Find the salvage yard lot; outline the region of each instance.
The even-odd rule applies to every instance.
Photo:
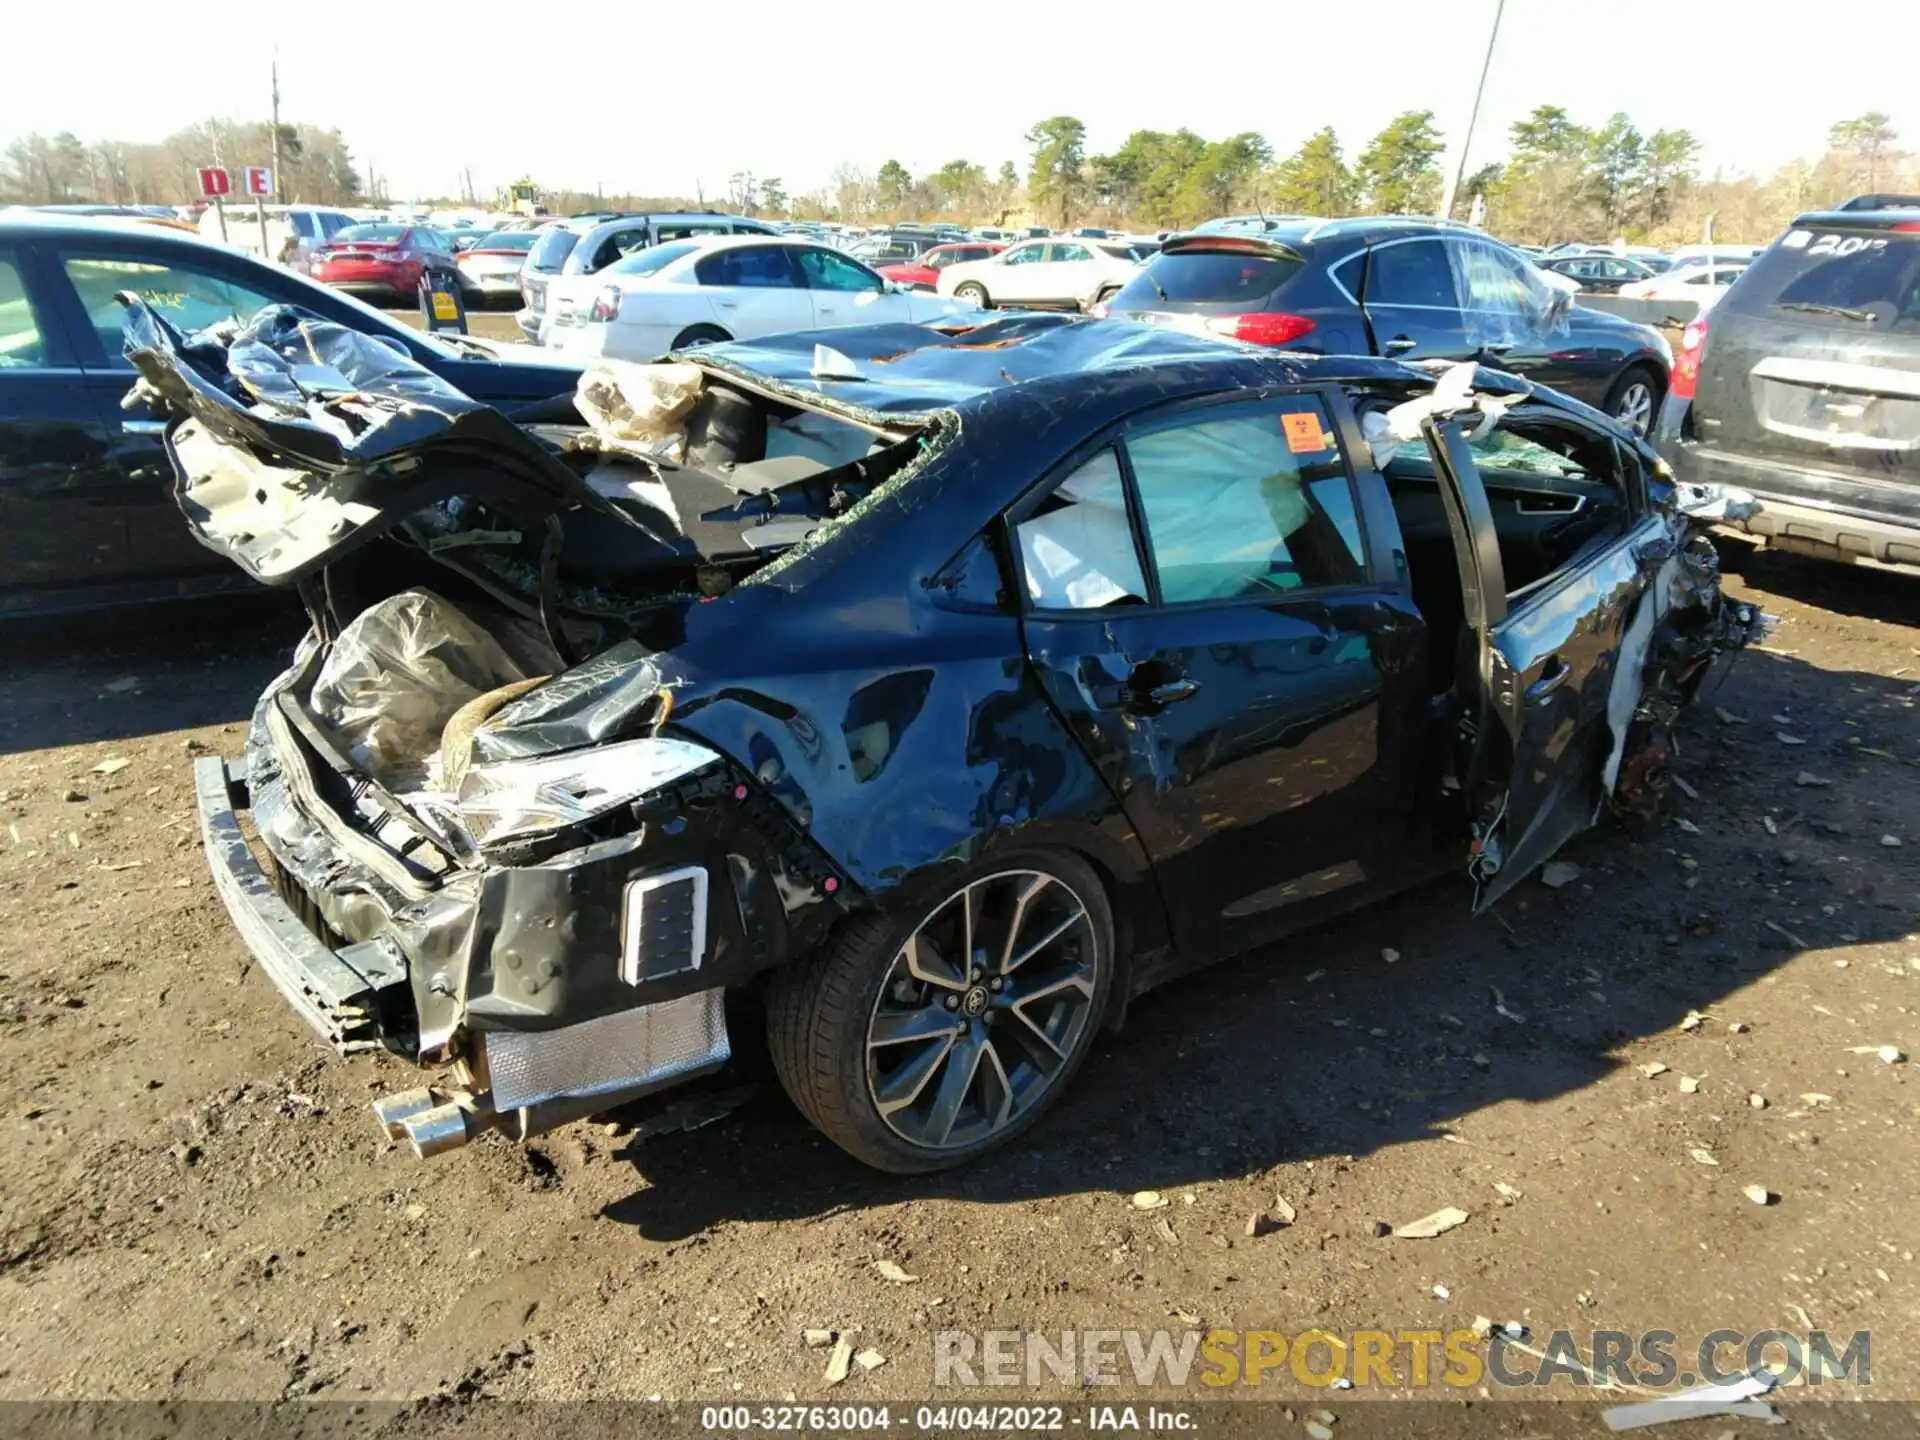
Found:
[[[0,1077],[11,1162],[0,1173],[0,1396],[412,1397],[927,1398],[935,1330],[990,1328],[1460,1328],[1479,1315],[1552,1329],[1872,1331],[1874,1393],[1920,1398],[1919,1071],[1876,1052],[1920,1055],[1920,580],[1729,548],[1732,591],[1783,617],[1773,643],[1719,670],[1681,728],[1683,792],[1648,831],[1602,825],[1563,855],[1579,872],[1557,889],[1531,881],[1476,923],[1458,886],[1439,884],[1159,992],[1109,1038],[1041,1129],[972,1169],[907,1180],[867,1172],[800,1121],[744,1044],[746,1101],[716,1124],[647,1138],[601,1122],[573,1125],[520,1150],[495,1137],[428,1165],[378,1135],[366,1102],[415,1081],[396,1060],[335,1061],[251,966],[208,881],[193,819],[191,755],[238,749],[243,715],[300,625],[286,606],[230,604],[0,637]],[[887,1362],[829,1389],[805,1328],[844,1331]],[[1435,1240],[1377,1238],[1375,1221],[1404,1222],[1451,1204],[1471,1218]],[[1281,1197],[1296,1221],[1253,1239],[1246,1222]],[[1278,1371],[1260,1393],[1311,1394]]]

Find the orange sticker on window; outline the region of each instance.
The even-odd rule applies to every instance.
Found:
[[[1290,452],[1296,454],[1320,453],[1331,446],[1330,438],[1322,427],[1317,411],[1287,412],[1282,418],[1284,434]]]

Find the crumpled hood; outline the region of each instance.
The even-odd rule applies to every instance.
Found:
[[[176,476],[175,495],[197,538],[264,584],[291,584],[434,502],[458,493],[491,499],[536,517],[573,504],[609,508],[572,470],[496,409],[473,400],[393,346],[290,305],[267,306],[237,330],[223,325],[185,336],[135,296],[122,294],[125,353],[141,378],[128,400],[150,402],[175,419],[166,439]]]

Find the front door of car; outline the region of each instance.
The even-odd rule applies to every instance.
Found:
[[[59,310],[45,301],[46,288],[32,267],[43,258],[27,251],[0,250],[0,538],[0,612],[31,605],[46,592],[122,580],[127,566],[125,480],[110,458],[111,433],[90,392]]]
[[[104,248],[64,251],[50,258],[54,283],[64,281],[84,329],[78,338],[86,390],[110,440],[109,462],[116,471],[127,519],[127,565],[131,577],[160,580],[206,575],[228,578],[231,566],[196,541],[174,501],[172,471],[163,443],[164,422],[146,409],[125,409],[121,402],[136,378],[122,351],[120,291],[131,290],[185,334],[222,321],[243,322],[273,298],[229,279],[212,266],[137,258],[135,253]]]
[[[1374,246],[1337,270],[1343,284],[1358,280],[1357,298],[1362,306],[1376,354],[1403,360],[1473,358],[1467,341],[1453,266],[1440,238],[1423,236],[1389,241]]]
[[[1554,295],[1518,256],[1482,240],[1468,237],[1451,237],[1444,242],[1453,255],[1457,284],[1461,287],[1467,358],[1552,385],[1560,370],[1551,357],[1553,347],[1548,318]]]
[[[792,252],[807,289],[801,293],[810,299],[810,323],[818,329],[910,319],[912,312],[907,296],[889,292],[883,277],[857,262],[825,247],[803,247]]]
[[[1560,569],[1509,597],[1498,532],[1485,483],[1458,424],[1430,419],[1421,428],[1440,483],[1462,584],[1467,643],[1461,644],[1452,697],[1468,740],[1464,784],[1472,826],[1468,871],[1476,883],[1475,913],[1491,904],[1593,822],[1606,796],[1605,775],[1615,756],[1615,726],[1625,726],[1639,697],[1638,674],[1621,675],[1616,667],[1631,627],[1651,624],[1639,605],[1652,576],[1674,547],[1658,515],[1632,516],[1636,486],[1617,476],[1629,505],[1618,531],[1595,539]]]
[[[751,338],[812,327],[815,307],[786,246],[776,244],[729,247],[706,253],[696,262],[695,275],[703,294],[713,308],[715,321],[735,338]]]
[[[1324,398],[1308,393],[1174,408],[1141,418],[1110,444],[1071,462],[1061,483],[1013,516],[1012,535],[1023,577],[1027,655],[1052,702],[1116,796],[1152,858],[1183,952],[1210,956],[1240,950],[1356,898],[1355,888],[1379,881],[1394,856],[1390,833],[1405,826],[1401,786],[1422,751],[1412,732],[1423,711],[1420,620],[1387,588],[1370,583],[1349,470]]]

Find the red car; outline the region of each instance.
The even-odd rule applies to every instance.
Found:
[[[405,303],[412,303],[422,276],[432,275],[456,282],[455,258],[447,240],[430,228],[389,224],[361,224],[344,228],[314,251],[309,272],[312,278],[350,293],[390,295]]]
[[[910,262],[885,266],[878,271],[885,278],[905,288],[930,290],[935,287],[939,271],[949,265],[969,261],[983,260],[1003,250],[1006,246],[997,242],[962,242],[943,245],[927,250]]]

